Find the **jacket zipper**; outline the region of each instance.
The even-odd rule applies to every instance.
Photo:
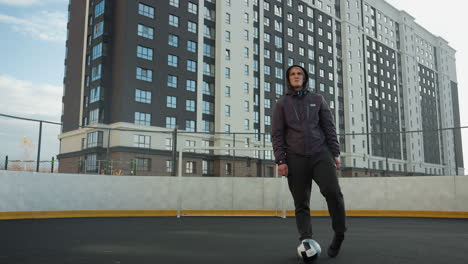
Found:
[[[309,104],[307,104],[307,119],[309,119]]]
[[[296,116],[297,120],[300,121],[298,114],[294,105],[292,105],[294,111]]]

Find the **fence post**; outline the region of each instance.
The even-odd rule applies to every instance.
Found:
[[[453,128],[452,131],[453,142],[454,148],[454,153],[455,169],[455,175],[459,176],[458,175],[458,165],[457,154],[455,138],[455,128]]]
[[[109,160],[110,152],[109,154],[110,150],[110,142],[111,130],[109,127],[108,132],[108,138],[106,154],[106,159],[105,174],[111,174],[109,168]]]
[[[236,159],[236,153],[235,149],[236,145],[236,133],[233,133],[233,155],[232,172],[232,176],[235,177],[235,168],[236,162],[235,157]]]
[[[172,138],[173,143],[172,154],[172,176],[176,176],[176,158],[177,146],[177,126],[176,126],[173,131]]]
[[[8,168],[8,154],[5,159],[5,170],[9,169]]]
[[[55,161],[54,157],[52,157],[51,164],[51,173],[53,173],[54,169],[54,161]]]
[[[41,143],[42,131],[42,121],[40,121],[39,131],[38,146],[37,161],[36,168],[36,172],[39,172],[40,160]]]

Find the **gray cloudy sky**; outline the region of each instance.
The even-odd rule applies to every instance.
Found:
[[[67,4],[69,0],[0,0],[0,35],[5,36],[0,43],[0,113],[22,116],[37,119],[60,121],[64,53],[65,48]],[[447,40],[453,48],[457,50],[456,54],[461,118],[461,125],[468,125],[468,104],[464,104],[468,98],[468,92],[465,88],[468,83],[468,36],[464,27],[465,23],[464,19],[468,2],[461,0],[447,0],[443,1],[429,0],[386,0],[398,9],[405,10],[414,17],[418,23],[429,31]],[[14,159],[35,159],[36,153],[38,129],[37,124],[11,120],[0,117],[0,161],[7,155]],[[49,159],[58,152],[58,144],[57,135],[60,129],[51,125],[44,125],[43,151],[41,155],[44,159]],[[464,157],[468,157],[468,128],[462,131],[464,147]],[[23,144],[24,136],[33,141],[34,148],[30,148]]]

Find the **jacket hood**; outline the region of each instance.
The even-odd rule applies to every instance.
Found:
[[[293,94],[295,93],[293,88],[290,83],[289,78],[289,73],[292,68],[296,67],[301,68],[304,74],[304,81],[302,86],[302,90],[308,90],[308,85],[309,77],[307,72],[302,66],[298,65],[292,65],[287,69],[285,79],[286,77],[287,90],[286,94]]]

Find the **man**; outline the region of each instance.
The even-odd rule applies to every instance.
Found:
[[[287,176],[289,188],[294,200],[297,229],[300,235],[299,240],[312,239],[312,229],[310,219],[310,199],[312,180],[316,181],[321,193],[325,198],[332,221],[332,227],[335,233],[327,252],[330,257],[337,257],[346,231],[344,199],[337,179],[336,170],[340,165],[339,153],[340,153],[336,130],[331,111],[323,96],[307,90],[308,78],[307,71],[300,66],[295,65],[288,68],[286,75],[288,92],[276,102],[273,113],[272,136],[275,161],[278,165],[278,173],[283,176]]]

